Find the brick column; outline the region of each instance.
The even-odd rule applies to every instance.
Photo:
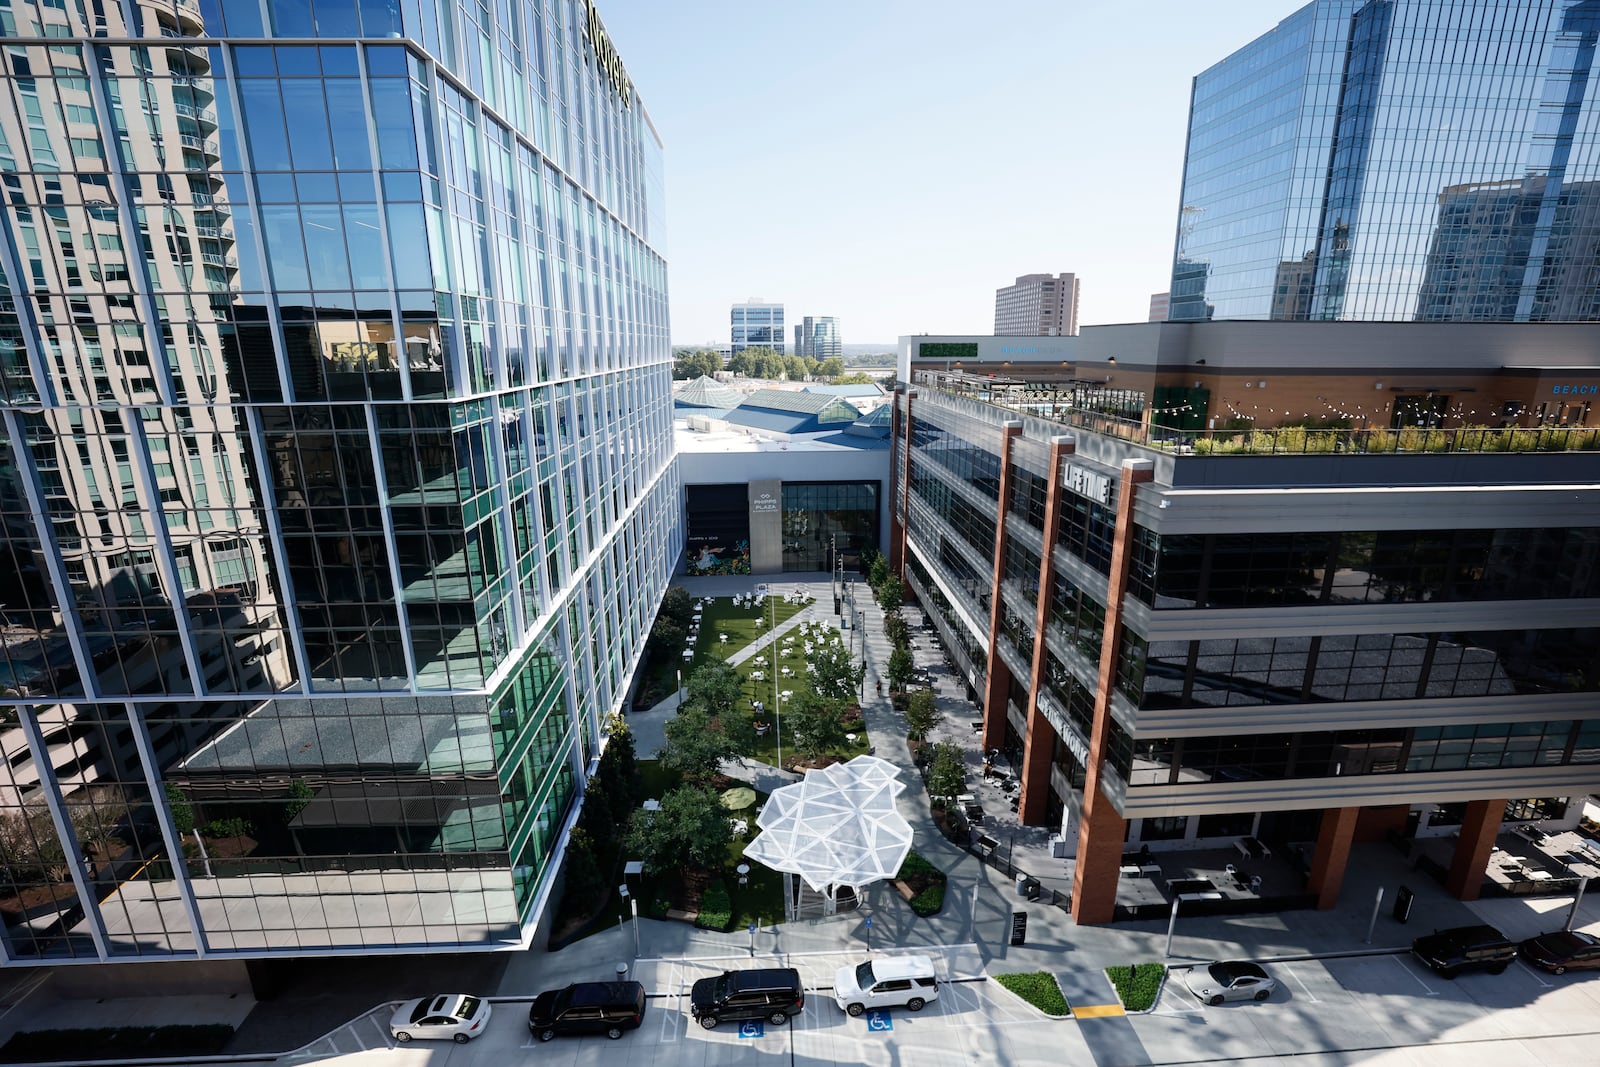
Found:
[[[1506,804],[1505,800],[1480,800],[1470,802],[1467,807],[1445,885],[1448,892],[1463,901],[1471,901],[1479,898],[1488,860],[1502,821]]]
[[[1089,753],[1071,905],[1073,917],[1080,924],[1107,923],[1113,920],[1125,821],[1101,788],[1101,774],[1109,743],[1110,710],[1120,639],[1122,607],[1132,556],[1133,507],[1137,485],[1154,480],[1153,462],[1146,460],[1125,460],[1122,465],[1116,513],[1116,528],[1111,565]]]
[[[999,461],[998,504],[990,591],[989,644],[987,652],[986,685],[984,697],[982,743],[985,752],[1004,747],[1006,718],[1005,703],[1010,689],[1011,673],[998,652],[1003,607],[1001,593],[1005,554],[1007,501],[1010,487],[1010,459],[1013,440],[1023,432],[1021,420],[1010,420],[1003,424]]]
[[[907,514],[909,507],[911,456],[912,403],[917,394],[915,390],[908,390],[903,386],[896,386],[896,394],[904,393],[906,405],[905,416],[901,416],[897,402],[892,403],[891,446],[903,438],[905,443],[904,457],[899,472],[900,501],[890,500],[890,533],[888,553],[890,571],[904,580],[906,527],[900,516]]]
[[[1032,653],[1024,755],[1019,805],[1019,820],[1025,825],[1039,825],[1045,821],[1048,803],[1055,731],[1038,708],[1038,695],[1044,683],[1047,655],[1045,635],[1055,571],[1052,552],[1062,496],[1062,467],[1066,457],[1075,451],[1075,438],[1069,435],[1051,438],[1048,471],[1049,485],[1044,515],[1044,542],[1034,627],[1035,641]]]
[[[1317,908],[1332,909],[1337,903],[1348,859],[1351,844],[1361,811],[1359,807],[1327,808],[1323,814],[1315,849],[1307,888],[1317,899]]]

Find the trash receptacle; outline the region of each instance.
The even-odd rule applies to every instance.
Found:
[[[1414,892],[1402,884],[1397,891],[1392,914],[1394,919],[1402,924],[1407,923],[1414,900]]]

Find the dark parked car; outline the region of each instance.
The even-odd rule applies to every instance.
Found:
[[[1412,955],[1444,978],[1453,978],[1465,970],[1485,970],[1497,974],[1503,972],[1517,955],[1518,946],[1494,927],[1486,925],[1474,925],[1441,930],[1415,939],[1412,946]]]
[[[697,980],[691,989],[691,1013],[703,1028],[713,1029],[723,1020],[737,1021],[761,1019],[777,1025],[785,1024],[791,1016],[804,1010],[804,996],[799,973],[793,968],[767,968],[724,972],[720,975]]]
[[[542,1041],[550,1040],[559,1034],[588,1034],[603,1033],[612,1039],[619,1039],[625,1031],[638,1028],[642,1023],[646,1008],[644,987],[637,981],[573,983],[562,989],[548,990],[539,994],[530,1007],[528,1022],[530,1031]]]
[[[1558,931],[1545,934],[1523,941],[1519,947],[1520,956],[1527,962],[1558,975],[1570,969],[1600,968],[1600,939],[1588,933],[1573,931]]]

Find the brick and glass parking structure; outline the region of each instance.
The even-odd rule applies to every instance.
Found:
[[[1600,631],[1592,625],[1600,589],[1600,419],[1590,410],[1600,329],[1586,324],[1211,323],[1086,327],[1079,338],[903,337],[891,473],[890,560],[929,614],[982,717],[981,744],[1019,767],[1023,822],[1056,828],[1076,842],[1073,913],[1081,922],[1112,920],[1128,851],[1239,847],[1239,861],[1292,865],[1309,904],[1334,905],[1352,841],[1387,839],[1421,859],[1463,900],[1478,896],[1502,820],[1553,832],[1576,828],[1585,796],[1600,786]]]

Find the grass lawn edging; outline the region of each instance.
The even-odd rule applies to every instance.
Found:
[[[946,875],[913,850],[907,856],[892,882],[896,890],[919,917],[930,917],[942,910],[947,879]]]
[[[1144,1014],[1154,1010],[1169,974],[1168,968],[1162,963],[1142,963],[1107,967],[1104,972],[1117,994],[1126,1012],[1130,1014]]]
[[[998,974],[991,976],[999,985],[1053,1019],[1066,1019],[1072,1017],[1071,1009],[1054,975],[1043,971]]]

